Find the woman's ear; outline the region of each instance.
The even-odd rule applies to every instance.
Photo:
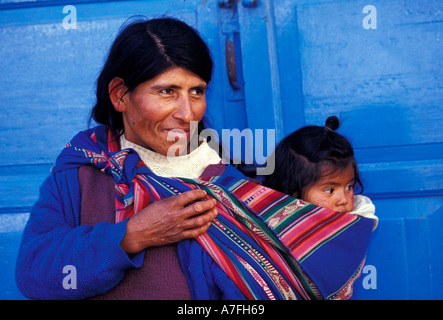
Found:
[[[108,90],[110,99],[116,111],[120,112],[124,112],[126,109],[126,101],[127,103],[126,94],[128,89],[127,88],[124,83],[123,79],[119,78],[120,77],[116,77],[111,80],[111,81],[108,86]]]

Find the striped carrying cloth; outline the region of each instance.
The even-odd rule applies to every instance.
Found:
[[[227,175],[197,179],[167,178],[156,176],[143,163],[132,149],[120,150],[117,141],[103,125],[81,133],[74,138],[63,151],[57,161],[58,170],[75,166],[91,164],[114,176],[116,195],[116,222],[129,218],[151,203],[189,190],[199,188],[205,190],[208,196],[216,199],[219,214],[206,233],[196,239],[207,252],[235,283],[244,295],[249,299],[349,299],[352,295],[353,284],[360,274],[365,258],[367,245],[372,231],[373,221],[358,216],[340,213],[313,205],[244,179],[240,179]]]

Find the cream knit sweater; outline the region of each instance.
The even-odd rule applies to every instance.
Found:
[[[139,155],[142,161],[152,170],[154,174],[164,177],[176,177],[194,179],[199,177],[207,166],[211,164],[220,164],[222,161],[217,152],[210,147],[206,140],[201,143],[199,147],[188,154],[183,156],[171,157],[157,153],[151,150],[142,147],[127,140],[123,134],[120,139],[120,144],[122,149],[131,148],[135,150]]]

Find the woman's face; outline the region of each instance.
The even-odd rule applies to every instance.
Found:
[[[198,123],[204,116],[206,109],[206,94],[207,84],[200,77],[185,69],[178,67],[173,67],[160,75],[137,86],[135,90],[124,95],[116,109],[121,112],[123,116],[124,130],[126,139],[140,146],[151,149],[160,154],[167,155],[170,147],[175,145],[172,149],[175,155],[189,153],[189,146],[190,138],[196,129]],[[179,143],[181,148],[176,149]],[[190,121],[195,121],[192,126]]]
[[[354,204],[354,169],[351,163],[349,166],[344,169],[325,175],[314,185],[305,192],[304,200],[313,204],[319,206],[340,212],[344,212],[346,213],[352,211]]]

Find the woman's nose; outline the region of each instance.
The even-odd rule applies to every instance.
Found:
[[[194,118],[194,113],[192,107],[192,103],[190,97],[187,95],[182,95],[177,101],[177,106],[173,114],[174,118],[181,120],[186,123],[190,123]]]

